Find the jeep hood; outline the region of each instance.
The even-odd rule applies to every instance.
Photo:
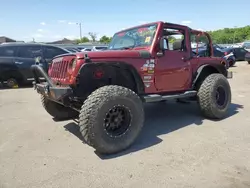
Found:
[[[149,51],[144,49],[145,50],[112,50],[98,51],[82,52],[76,53],[77,57],[80,58],[84,58],[85,54],[91,59],[101,59],[118,58],[141,58],[145,57],[149,58],[150,57],[150,53]]]

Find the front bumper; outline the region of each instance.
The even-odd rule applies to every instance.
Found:
[[[34,76],[35,81],[33,82],[34,88],[39,94],[43,95],[52,100],[59,103],[66,105],[68,100],[69,96],[71,96],[73,92],[71,87],[66,86],[68,87],[62,87],[54,84],[42,67],[38,65],[32,65],[31,68],[32,72]],[[38,75],[42,75],[46,81],[47,82],[41,82]]]

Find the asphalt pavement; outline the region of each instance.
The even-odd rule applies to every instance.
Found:
[[[232,91],[232,102],[228,116],[220,121],[207,120],[202,117],[196,104],[183,104],[172,102],[146,105],[146,119],[145,126],[140,136],[131,148],[119,154],[108,156],[101,156],[95,153],[93,149],[82,142],[80,133],[77,124],[73,120],[57,122],[44,110],[41,104],[39,95],[31,88],[7,89],[0,90],[0,188],[98,188],[137,187],[150,188],[154,187],[161,188],[189,187],[206,188],[241,188],[250,187],[250,75],[250,66],[245,62],[237,62],[235,67],[230,68],[234,73],[234,78],[230,80]]]

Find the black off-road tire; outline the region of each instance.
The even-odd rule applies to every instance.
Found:
[[[7,84],[6,84],[8,88],[18,88],[19,86],[19,85],[18,81],[14,78],[11,78],[7,79]]]
[[[250,64],[250,61],[248,61],[248,64]]]
[[[198,91],[198,101],[202,114],[206,117],[212,119],[221,119],[225,117],[227,115],[228,109],[231,103],[231,89],[228,81],[224,75],[218,73],[214,73],[205,78]],[[221,93],[220,97],[223,97],[221,98],[218,97],[218,93]],[[222,100],[224,95],[225,100]]]
[[[49,114],[57,120],[63,120],[77,118],[79,117],[79,113],[76,111],[68,107],[66,107],[51,100],[50,100],[46,97],[42,95],[41,96],[41,101],[44,108]]]
[[[140,98],[136,93],[129,89],[124,87],[113,85],[108,86],[104,86],[96,90],[87,98],[82,106],[79,117],[79,124],[81,133],[85,142],[86,143],[96,149],[97,153],[108,154],[113,154],[121,151],[126,149],[133,144],[140,132],[143,126],[144,122],[144,111],[143,104]],[[128,128],[118,135],[115,136],[108,132],[107,125],[111,125],[104,121],[105,120],[109,111],[115,107],[119,107],[127,111],[129,115],[125,119],[130,119],[127,124]]]
[[[237,62],[232,60],[230,61],[229,62],[229,67],[233,67],[236,63]]]

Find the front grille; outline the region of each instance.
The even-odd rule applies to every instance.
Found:
[[[50,77],[54,80],[56,80],[61,81],[66,79],[68,66],[69,62],[70,61],[61,60],[59,61],[57,61],[53,62],[50,73]]]

